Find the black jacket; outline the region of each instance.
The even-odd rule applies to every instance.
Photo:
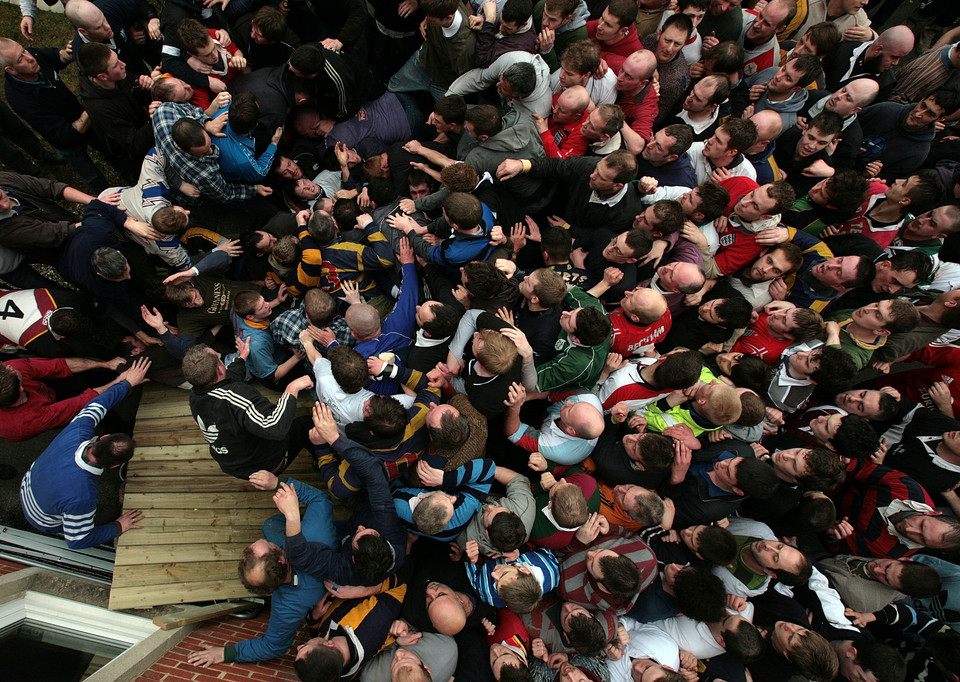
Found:
[[[192,389],[189,400],[191,413],[209,444],[210,453],[225,473],[244,479],[260,469],[271,471],[276,469],[285,457],[288,444],[288,433],[296,415],[297,399],[289,393],[283,393],[275,406],[254,388],[244,382],[246,371],[245,362],[238,358],[227,367],[225,379],[206,389]]]
[[[131,83],[129,78],[118,82],[114,89],[105,89],[97,86],[88,78],[80,76],[78,89],[95,131],[103,142],[109,154],[122,162],[140,164],[146,154],[154,144],[153,129],[147,108],[151,99],[150,94]]]
[[[58,72],[67,66],[61,62],[58,48],[26,48],[40,65],[40,81],[36,83],[25,82],[9,74],[5,75],[5,93],[9,106],[47,141],[57,149],[66,150],[87,145],[88,136],[77,131],[71,125],[83,114],[83,108],[74,94],[60,78]]]

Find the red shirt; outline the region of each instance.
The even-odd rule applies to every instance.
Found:
[[[78,396],[57,402],[55,393],[40,380],[68,377],[73,375],[64,359],[50,359],[32,358],[12,360],[2,364],[21,373],[23,386],[27,394],[27,400],[24,404],[14,407],[0,408],[0,439],[15,442],[23,442],[48,430],[66,426],[88,402],[99,395],[94,389],[88,389]]]
[[[672,318],[669,308],[659,320],[645,326],[636,324],[629,320],[624,313],[622,308],[618,308],[608,315],[613,327],[611,352],[617,353],[626,357],[645,352],[655,344],[664,339],[672,326]]]
[[[549,130],[540,134],[545,154],[549,158],[566,158],[570,156],[581,156],[586,152],[588,144],[586,139],[582,136],[581,127],[589,116],[590,111],[586,110],[577,121],[567,125],[559,125],[552,118],[548,119]],[[553,103],[555,104],[561,93],[553,95]]]
[[[932,366],[928,368],[923,368],[882,376],[877,382],[877,386],[894,386],[903,396],[920,403],[931,410],[937,410],[929,394],[930,386],[939,381],[945,382],[956,405],[960,405],[960,346],[951,344],[939,344],[935,343],[907,355],[904,362],[919,362]]]
[[[239,75],[241,71],[228,65],[229,60],[238,50],[236,43],[231,43],[229,47],[223,48],[216,39],[216,29],[208,29],[211,36],[217,46],[217,49],[223,61],[223,65],[220,69],[227,69],[224,71],[212,71],[207,75],[222,80],[225,84],[229,84],[235,76]],[[190,103],[205,110],[209,106],[213,98],[213,93],[207,88],[196,88]],[[185,53],[184,61],[190,56]],[[217,64],[213,64],[213,68],[217,69]]]
[[[614,45],[607,45],[595,39],[599,19],[586,22],[588,36],[600,49],[601,58],[606,61],[608,67],[618,74],[623,63],[631,54],[643,48],[634,25],[628,26],[629,34]]]
[[[905,220],[906,216],[890,224],[882,224],[871,219],[868,214],[876,205],[884,200],[887,186],[879,182],[870,183],[867,198],[851,219],[839,226],[838,234],[863,234],[883,248],[887,248],[897,235]]]
[[[776,339],[769,330],[767,313],[762,313],[756,322],[750,325],[731,348],[731,352],[748,354],[757,356],[770,366],[775,365],[779,360],[783,352],[793,341],[789,339]]]
[[[756,235],[730,223],[720,237],[718,250],[714,256],[714,260],[719,270],[726,275],[736,272],[756,259],[764,249],[756,243]],[[758,183],[748,177],[738,176],[724,181],[720,184],[730,192],[730,200],[726,215],[730,216],[741,197],[759,187]]]
[[[635,132],[648,142],[652,135],[652,125],[659,111],[659,95],[649,83],[638,95],[633,98],[620,97],[616,103],[623,110],[626,122]]]

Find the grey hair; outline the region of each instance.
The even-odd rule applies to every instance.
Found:
[[[91,263],[96,273],[105,279],[113,281],[119,281],[124,275],[128,262],[124,255],[118,250],[108,247],[101,247],[95,250],[91,258]]]

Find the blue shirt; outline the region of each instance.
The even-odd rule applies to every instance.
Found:
[[[220,151],[219,161],[221,173],[224,179],[231,182],[240,181],[255,183],[260,182],[268,173],[273,163],[277,147],[272,141],[258,159],[255,155],[254,139],[250,137],[238,135],[228,123],[224,129],[225,137],[212,137],[212,142]],[[228,107],[220,110],[215,114],[214,118],[228,111]]]
[[[269,330],[265,329],[257,329],[251,326],[237,315],[234,310],[230,312],[235,336],[241,336],[249,340],[250,354],[246,362],[249,373],[254,376],[261,379],[271,376],[276,370],[280,363],[284,361],[282,349],[278,348]]]
[[[698,463],[691,465],[689,469],[689,473],[707,482],[709,494],[713,497],[728,497],[735,494],[726,491],[716,486],[709,476],[718,462],[734,458],[738,456],[733,453],[725,451],[712,462]]]

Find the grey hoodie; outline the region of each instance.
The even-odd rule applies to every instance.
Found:
[[[501,162],[507,159],[530,159],[545,157],[540,136],[530,114],[511,111],[504,116],[504,127],[500,132],[481,142],[477,142],[467,153],[462,160],[474,166],[479,174],[488,172],[495,176],[497,168]],[[520,174],[502,185],[520,199],[538,193],[544,181],[527,174]]]
[[[756,102],[755,111],[772,110],[780,114],[783,124],[783,130],[787,130],[795,124],[798,112],[802,109],[807,100],[809,90],[802,88],[783,101],[779,102],[770,102],[765,94]],[[746,80],[748,88],[757,84],[766,83],[776,74],[780,67],[772,67],[761,71]]]

